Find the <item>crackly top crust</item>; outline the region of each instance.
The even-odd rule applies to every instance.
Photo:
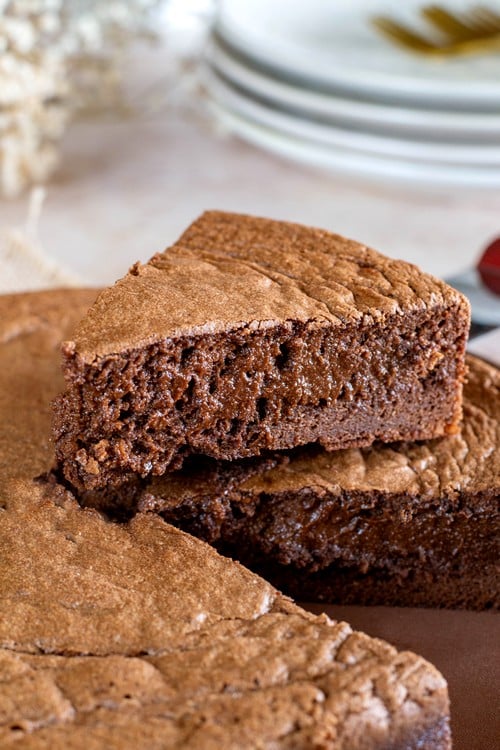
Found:
[[[408,263],[390,259],[365,246],[324,230],[309,228],[298,224],[214,211],[205,213],[189,227],[174,246],[155,256],[146,265],[136,264],[125,277],[101,294],[65,350],[76,353],[85,361],[90,362],[99,357],[148,344],[160,339],[193,334],[212,333],[244,327],[263,327],[290,320],[344,325],[367,317],[378,321],[388,315],[442,306],[460,306],[465,316],[469,314],[468,302],[460,293]]]
[[[0,743],[2,747],[45,748],[159,747],[254,748],[258,737],[262,747],[364,747],[369,733],[372,747],[411,743],[413,733],[447,715],[446,682],[435,668],[410,652],[399,652],[382,641],[352,631],[348,625],[305,613],[263,580],[154,516],[139,515],[127,525],[108,522],[95,512],[81,509],[60,485],[29,478],[49,466],[50,448],[46,442],[50,421],[45,401],[59,389],[57,340],[70,329],[90,301],[94,293],[73,291],[0,297],[0,393],[10,388],[0,403],[0,695]],[[11,433],[13,415],[19,422]]]

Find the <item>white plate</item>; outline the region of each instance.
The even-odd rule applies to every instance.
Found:
[[[208,104],[221,124],[229,130],[250,142],[273,153],[295,161],[338,174],[352,175],[365,181],[410,183],[427,187],[442,188],[474,187],[479,188],[500,188],[500,172],[479,168],[419,163],[364,154],[344,148],[328,147],[296,137],[288,136],[282,132],[256,123],[228,109],[213,99]]]
[[[500,101],[500,54],[436,60],[420,57],[397,47],[386,40],[371,27],[369,20],[373,14],[387,14],[410,25],[418,26],[418,10],[422,5],[422,0],[340,0],[220,0],[216,33],[230,45],[282,75],[298,80],[302,79],[331,90],[342,88],[359,94],[408,101],[421,101],[431,105],[467,108],[478,106],[498,110]],[[470,0],[447,0],[446,8],[459,11],[470,8]],[[489,0],[489,7],[500,11],[500,0]]]
[[[453,112],[438,109],[414,108],[388,105],[377,102],[371,102],[304,88],[273,77],[266,71],[252,66],[251,62],[223,48],[214,37],[206,51],[206,59],[214,69],[235,85],[269,103],[274,102],[275,106],[291,110],[300,115],[326,122],[348,125],[359,128],[368,128],[373,132],[389,132],[430,138],[432,140],[442,138],[473,141],[479,138],[500,143],[500,107],[498,114],[493,113]]]
[[[219,78],[215,72],[208,69],[204,71],[205,82],[212,95],[223,107],[253,122],[294,137],[316,143],[320,146],[337,149],[343,149],[368,155],[408,160],[417,163],[430,163],[489,168],[493,172],[495,167],[500,181],[500,146],[478,145],[462,145],[411,140],[403,138],[390,138],[324,124],[298,117],[271,107],[244,94]]]

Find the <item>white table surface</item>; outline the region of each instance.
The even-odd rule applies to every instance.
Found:
[[[410,260],[436,275],[448,276],[470,265],[487,241],[500,233],[500,192],[436,191],[357,183],[290,163],[256,149],[217,129],[201,115],[192,114],[186,106],[168,106],[165,102],[153,116],[116,117],[77,123],[70,127],[64,142],[62,166],[48,188],[38,233],[46,253],[63,266],[77,274],[84,284],[99,285],[118,279],[135,260],[144,260],[176,239],[182,229],[204,209],[219,208],[293,220],[331,229],[371,245],[392,256]],[[154,80],[161,98],[169,85],[162,86],[169,57],[164,48],[137,52],[131,64],[130,90],[143,92]],[[27,208],[27,196],[11,201],[0,201],[0,226],[23,224]]]

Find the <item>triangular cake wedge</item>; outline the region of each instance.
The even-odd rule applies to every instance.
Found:
[[[49,423],[46,398],[58,388],[56,341],[90,298],[85,292],[59,292],[0,298],[0,613],[0,743],[3,748],[27,750],[173,748],[235,749],[412,750],[427,748],[450,750],[447,683],[432,665],[409,651],[399,652],[385,642],[354,631],[346,624],[306,613],[260,578],[152,514],[140,514],[127,524],[109,523],[95,511],[81,509],[67,490],[53,480],[29,478],[49,465],[51,451],[44,436]],[[10,431],[14,413],[17,429]]]
[[[134,476],[161,475],[180,466],[188,456],[201,454],[226,461],[317,442],[329,450],[370,445],[375,441],[428,439],[456,432],[460,417],[465,344],[469,325],[469,304],[461,294],[406,262],[392,260],[360,244],[328,232],[294,224],[212,211],[195,221],[176,244],[144,265],[136,264],[126,276],[101,294],[63,349],[66,390],[55,406],[55,435],[57,459],[65,478],[78,490],[117,485]]]

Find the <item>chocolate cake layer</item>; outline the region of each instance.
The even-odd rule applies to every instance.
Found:
[[[0,298],[0,747],[25,750],[173,748],[239,749],[406,750],[448,750],[451,746],[446,681],[432,665],[409,651],[397,651],[382,641],[354,631],[345,623],[307,613],[254,574],[152,514],[138,514],[130,523],[111,523],[94,511],[81,509],[68,491],[56,483],[30,477],[50,465],[50,450],[45,436],[48,425],[47,397],[58,387],[56,341],[89,302],[89,292],[56,292]]]
[[[456,432],[460,417],[465,344],[469,325],[469,304],[458,292],[407,263],[386,258],[372,250],[334,234],[287,223],[211,211],[196,221],[174,246],[144,265],[136,264],[127,276],[102,293],[63,350],[66,390],[56,403],[54,427],[57,459],[65,478],[80,490],[119,485],[135,476],[160,475],[180,467],[189,455],[205,455],[222,460],[232,460],[317,442],[329,450],[370,445],[375,441],[426,439]]]
[[[130,486],[127,493],[88,493],[83,500],[114,513],[150,510],[158,512],[171,522],[199,536],[271,578],[284,589],[309,600],[325,599],[332,602],[444,607],[495,608],[500,604],[498,568],[500,530],[499,515],[500,479],[500,371],[475,358],[468,357],[469,373],[464,395],[464,421],[459,434],[425,443],[406,443],[328,453],[318,448],[297,450],[286,455],[229,463],[192,461],[184,470]]]

